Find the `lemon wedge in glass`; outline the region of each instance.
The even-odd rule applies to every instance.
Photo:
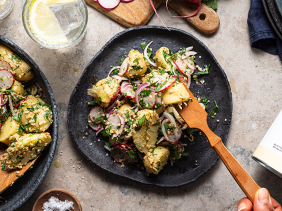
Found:
[[[54,14],[48,5],[46,0],[33,0],[30,7],[29,16],[29,23],[32,31],[34,35],[44,42],[52,44],[63,44],[68,42],[68,40],[60,26],[58,21]],[[68,0],[57,0],[57,2],[67,1],[70,1]],[[51,2],[56,2],[55,0],[48,0]]]

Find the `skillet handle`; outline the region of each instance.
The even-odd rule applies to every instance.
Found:
[[[208,126],[207,126],[202,129],[201,129],[206,135],[209,140],[211,147],[215,150],[222,160],[229,171],[230,172],[237,183],[246,195],[252,202],[253,203],[255,198],[255,194],[260,188],[257,184],[235,158],[228,150],[224,145],[220,138],[221,137],[216,136],[209,128]]]

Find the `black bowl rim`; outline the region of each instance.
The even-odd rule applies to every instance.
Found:
[[[54,155],[56,148],[58,136],[58,115],[57,108],[54,95],[50,85],[47,79],[44,74],[39,67],[29,55],[23,50],[10,40],[2,35],[0,35],[0,45],[2,41],[6,47],[11,47],[15,49],[15,53],[17,54],[24,60],[28,63],[35,67],[35,68],[32,70],[37,72],[40,76],[44,82],[45,86],[46,84],[47,91],[50,97],[52,110],[53,114],[53,121],[52,125],[54,132],[53,130],[54,135],[52,135],[52,141],[49,147],[49,153],[47,162],[44,167],[43,170],[38,177],[35,183],[31,186],[27,190],[26,194],[18,201],[11,204],[10,210],[14,210],[18,208],[25,202],[29,199],[29,198],[35,191],[42,182],[46,175],[52,163],[54,156]]]
[[[269,9],[268,5],[267,0],[262,0],[263,6],[266,13],[266,15],[273,29],[280,40],[282,40],[282,36],[281,32],[277,26],[274,19],[273,20],[273,16]]]
[[[71,103],[70,103],[75,93],[78,88],[78,85],[82,79],[88,68],[96,58],[97,56],[103,52],[106,47],[114,40],[119,37],[131,31],[137,30],[148,29],[156,29],[167,30],[167,28],[160,26],[149,25],[147,26],[141,26],[129,28],[123,31],[118,33],[111,38],[95,55],[90,61],[84,70],[73,91],[70,97],[68,108],[67,118],[69,131],[72,140],[74,144],[81,154],[88,160],[95,165],[99,167],[107,172],[115,175],[121,178],[125,178],[142,184],[156,186],[166,188],[171,188],[178,187],[189,184],[195,181],[210,170],[210,169],[214,167],[217,162],[219,158],[219,155],[215,161],[214,162],[210,167],[209,169],[208,169],[197,177],[189,182],[184,182],[179,184],[173,185],[164,185],[151,183],[138,180],[115,173],[101,166],[89,159],[85,153],[80,149],[75,140],[71,130],[70,131],[71,126],[70,121]],[[228,81],[227,75],[226,74],[212,53],[207,47],[204,43],[191,34],[185,31],[176,28],[168,27],[169,30],[172,31],[183,33],[191,37],[197,41],[201,46],[205,48],[214,60],[217,65],[225,78]],[[230,107],[231,105],[231,111],[233,110],[233,106],[232,95],[230,86],[228,86],[228,91],[231,98]],[[229,126],[223,140],[226,140],[224,143],[227,141],[228,133],[229,135],[230,126]],[[232,114],[230,120],[231,123],[232,118]]]

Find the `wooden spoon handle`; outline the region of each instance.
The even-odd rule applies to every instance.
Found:
[[[219,141],[213,148],[218,154],[236,181],[248,198],[253,202],[254,202],[255,194],[260,188],[257,184],[252,178],[227,149],[222,142],[223,141]]]
[[[219,28],[220,22],[219,16],[217,14],[213,9],[206,5],[206,4],[202,3],[199,11],[197,15],[193,16],[194,17],[185,18],[185,20],[198,30],[206,34],[210,34],[214,32]],[[194,6],[197,4],[193,4],[186,1],[172,1],[169,5],[173,10],[181,16],[183,16],[192,15],[196,10],[198,8]]]
[[[224,145],[221,139],[212,132],[207,125],[201,128],[201,129],[206,135],[209,140],[211,146],[217,153],[220,157],[231,174],[248,198],[253,202],[254,202],[255,194],[260,188],[257,184],[252,178],[228,150]]]

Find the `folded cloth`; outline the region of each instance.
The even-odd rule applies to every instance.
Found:
[[[261,0],[251,0],[251,6],[248,14],[248,18],[247,23],[248,21],[249,32],[251,47],[259,49],[267,52],[273,54],[279,55],[281,62],[282,60],[282,42],[273,30],[268,20]]]

